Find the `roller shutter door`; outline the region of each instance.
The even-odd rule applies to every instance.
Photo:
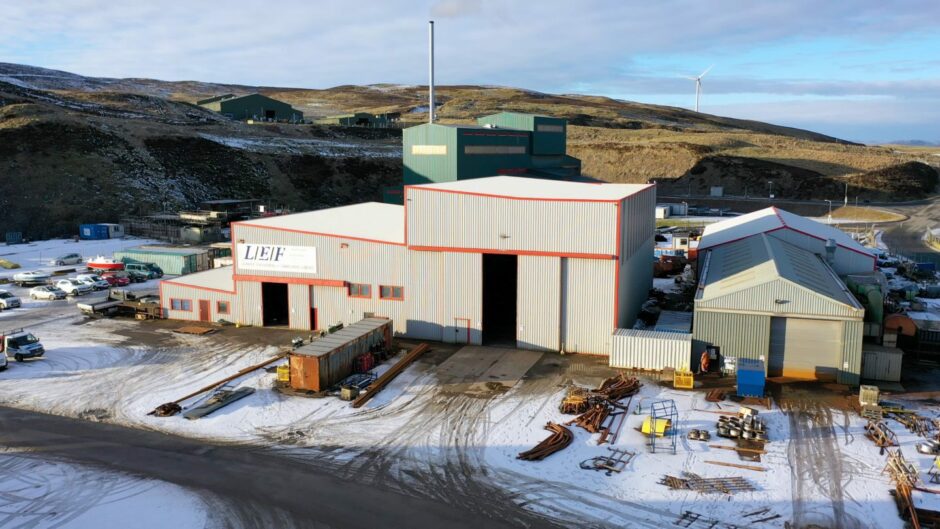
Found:
[[[784,376],[800,378],[834,378],[841,364],[842,350],[842,321],[813,320],[794,318],[772,318],[770,340],[768,367],[768,376]]]

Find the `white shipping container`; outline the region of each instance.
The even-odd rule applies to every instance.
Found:
[[[611,343],[610,366],[616,368],[634,368],[652,370],[661,370],[667,367],[685,371],[690,370],[692,334],[683,333],[627,329],[617,329],[613,334]]]

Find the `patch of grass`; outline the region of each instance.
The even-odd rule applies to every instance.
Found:
[[[833,210],[832,215],[833,219],[858,220],[868,222],[899,222],[908,219],[905,215],[875,208],[867,207],[844,206]]]

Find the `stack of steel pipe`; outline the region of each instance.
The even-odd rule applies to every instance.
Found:
[[[565,424],[568,425],[575,424],[583,428],[590,433],[596,433],[600,431],[605,420],[610,415],[612,407],[605,403],[599,403],[594,405],[591,409]]]
[[[606,379],[599,388],[595,389],[593,393],[601,394],[608,400],[616,401],[635,394],[640,390],[640,382],[635,377],[628,378],[622,374],[616,376]]]

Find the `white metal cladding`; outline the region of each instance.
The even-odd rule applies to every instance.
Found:
[[[688,333],[625,329],[617,329],[612,335],[611,349],[609,362],[611,367],[620,368],[632,368],[652,370],[659,370],[669,367],[679,370],[690,370],[692,335]]]
[[[444,254],[440,252],[409,251],[406,256],[408,272],[405,296],[406,320],[406,335],[411,338],[438,341],[443,341],[444,301]]]
[[[898,382],[900,381],[903,358],[903,352],[899,349],[891,347],[884,347],[871,344],[865,344],[863,348],[863,357],[861,378],[865,379]]]
[[[654,243],[654,236],[650,235],[633,253],[621,258],[618,305],[617,326],[622,327],[631,327],[638,317],[642,304],[647,300],[652,283],[653,275],[653,263],[652,259]]]
[[[308,330],[312,329],[311,312],[311,289],[309,285],[301,284],[288,284],[288,291],[289,319],[289,328],[296,329]]]
[[[209,301],[210,321],[214,322],[223,319],[230,321],[235,321],[235,305],[234,301],[235,295],[165,282],[161,282],[161,305],[167,318],[170,319],[200,321],[199,300],[205,300]],[[192,311],[171,310],[171,299],[192,300]],[[218,301],[228,302],[229,313],[225,314],[218,311]]]
[[[695,360],[692,364],[697,365],[698,355],[709,345],[720,346],[722,355],[739,358],[762,359],[767,363],[770,334],[770,317],[763,315],[701,311],[695,310],[693,325],[693,356]]]
[[[517,305],[517,346],[520,348],[556,351],[560,350],[560,318],[561,258],[546,256],[518,256]]]
[[[372,296],[368,298],[361,298],[349,297],[347,288],[317,285],[312,287],[313,296],[319,322],[318,326],[324,329],[335,324],[340,323],[351,325],[365,318],[369,312],[374,316],[385,317],[394,321],[394,333],[401,334],[406,333],[405,301],[379,299],[378,286],[372,286]],[[409,294],[406,286],[404,293],[405,299],[408,299]]]
[[[408,223],[408,244],[412,246],[513,251],[527,251],[616,255],[617,202],[589,202],[555,201],[497,198],[409,187],[407,193]]]
[[[263,326],[262,297],[262,290],[260,282],[245,281],[238,281],[236,284],[236,321],[242,325],[257,326]]]
[[[299,233],[247,225],[236,225],[233,238],[249,243],[317,247],[317,261],[316,273],[281,272],[236,270],[239,275],[338,280],[360,283],[377,284],[404,285],[404,260],[406,249],[400,245]]]
[[[794,284],[784,279],[779,279],[712,299],[695,301],[696,311],[701,309],[718,310],[722,309],[764,313],[776,316],[818,317],[828,319],[863,319],[865,309],[857,309],[818,294]]]
[[[859,273],[871,273],[875,268],[876,258],[853,251],[842,246],[836,246],[832,268],[840,275]],[[826,241],[799,232],[789,228],[784,228],[768,233],[768,235],[779,239],[826,258]]]
[[[469,333],[469,343],[482,345],[482,253],[461,253],[445,252],[444,257],[444,314],[442,334],[443,342],[456,343],[467,343]]]
[[[566,352],[608,355],[610,338],[614,325],[614,299],[616,267],[617,263],[611,260],[562,258],[561,264],[562,290],[562,307],[561,344]]]
[[[636,193],[625,198],[621,201],[621,228],[622,248],[621,257],[629,257],[644,247],[648,239],[654,237],[655,231],[656,188],[652,186],[647,189]]]

